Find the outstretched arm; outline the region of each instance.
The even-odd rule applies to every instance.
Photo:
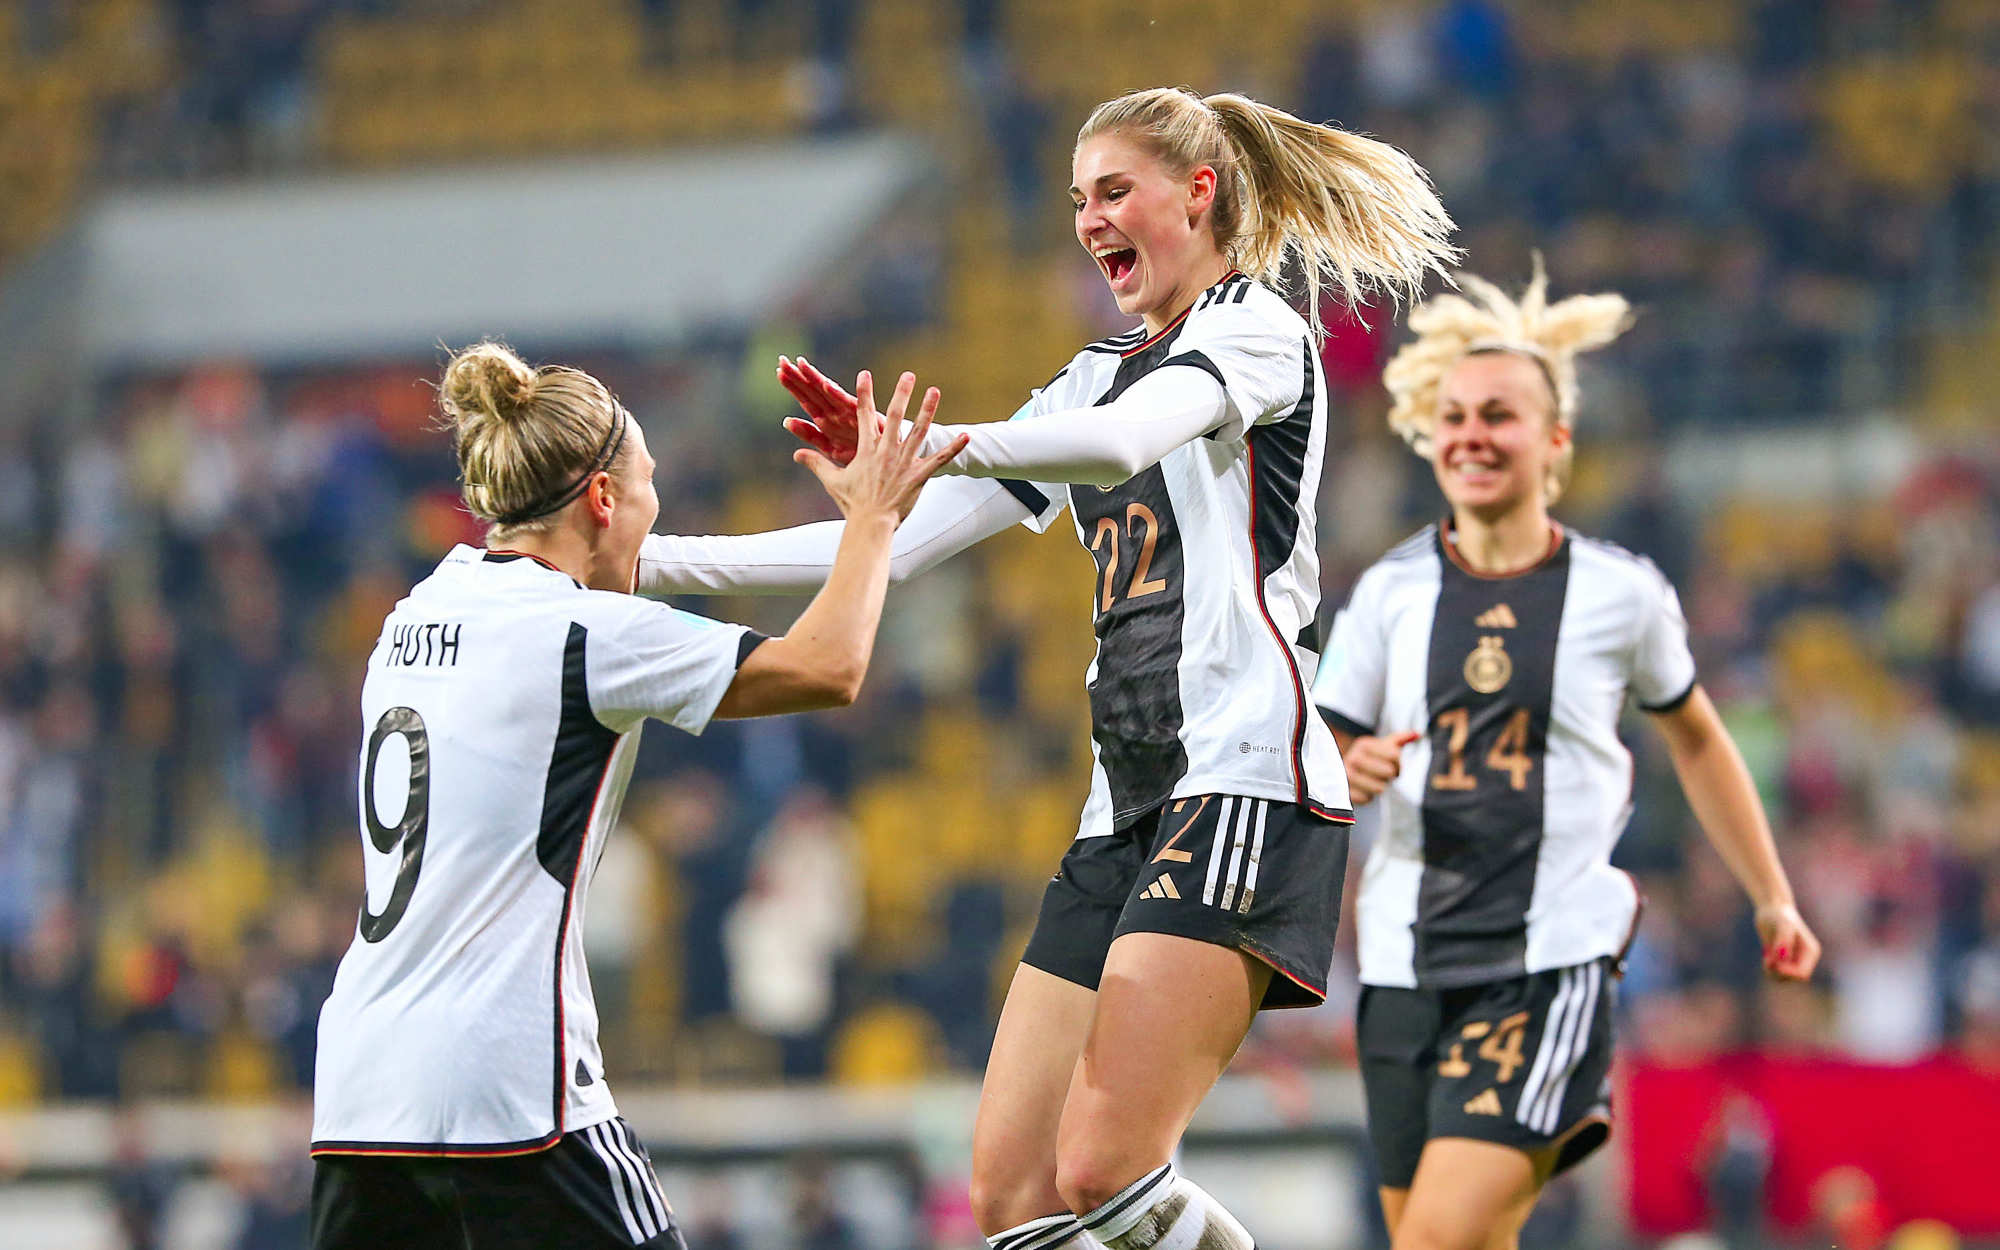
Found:
[[[830,521],[747,535],[649,535],[641,546],[636,591],[653,597],[680,594],[807,594],[818,590],[827,580],[844,534],[845,522]],[[890,555],[890,581],[897,584],[929,569],[970,546],[1027,518],[1029,510],[996,481],[932,480],[924,488],[908,518],[895,532]]]
[[[1756,924],[1763,945],[1766,970],[1781,979],[1809,980],[1821,952],[1820,944],[1799,913],[1752,778],[1710,698],[1697,686],[1677,708],[1652,716],[1663,735],[1689,804],[1709,839],[1754,903]]]
[[[968,447],[945,471],[955,475],[1111,486],[1127,480],[1179,447],[1223,425],[1230,418],[1229,399],[1221,383],[1204,368],[1186,364],[1150,372],[1109,404],[1047,413],[1004,422],[933,427],[926,446],[964,437]],[[844,392],[807,363],[783,361],[778,376],[809,415],[786,421],[788,430],[837,462],[851,453],[854,429]]]

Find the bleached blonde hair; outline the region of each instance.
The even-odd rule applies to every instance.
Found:
[[[1579,401],[1575,357],[1614,341],[1633,321],[1629,301],[1615,293],[1576,295],[1551,304],[1547,301],[1547,277],[1540,252],[1534,253],[1532,279],[1518,301],[1488,281],[1468,273],[1457,274],[1457,283],[1467,294],[1443,293],[1413,308],[1407,320],[1417,337],[1397,351],[1384,370],[1384,382],[1393,400],[1388,423],[1418,454],[1429,459],[1443,381],[1462,360],[1474,354],[1507,353],[1527,357],[1539,365],[1553,397],[1552,420],[1565,429],[1573,429]],[[1546,482],[1546,501],[1553,503],[1567,483],[1575,443],[1566,443]]]
[[[1409,155],[1383,142],[1307,120],[1233,92],[1202,97],[1185,88],[1155,88],[1131,92],[1097,106],[1080,129],[1077,145],[1101,133],[1117,131],[1139,142],[1180,179],[1204,164],[1216,170],[1217,186],[1209,223],[1219,250],[1238,270],[1263,283],[1280,287],[1288,254],[1296,257],[1305,282],[1308,321],[1320,333],[1319,299],[1323,285],[1335,286],[1351,308],[1377,290],[1399,300],[1417,296],[1429,272],[1443,273],[1462,253],[1448,242],[1454,225],[1425,172]]]

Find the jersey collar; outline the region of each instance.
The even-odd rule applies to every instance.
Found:
[[[1148,337],[1137,346],[1125,350],[1120,353],[1121,358],[1128,358],[1146,350],[1171,333],[1185,321],[1202,295],[1240,275],[1240,269],[1232,268],[1215,283],[1196,294],[1193,301],[1158,332]]]
[[[569,581],[579,589],[584,589],[584,585],[548,561],[534,554],[507,549],[488,549],[483,551],[480,558],[483,563],[501,564],[527,560]]]
[[[1529,574],[1548,564],[1562,548],[1567,538],[1567,532],[1559,522],[1550,518],[1551,534],[1549,545],[1542,555],[1523,567],[1495,573],[1481,572],[1470,567],[1461,556],[1452,535],[1452,518],[1447,516],[1437,524],[1437,543],[1447,559],[1463,573],[1476,579],[1496,581],[1508,580]]]

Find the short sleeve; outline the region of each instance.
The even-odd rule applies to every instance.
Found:
[[[1029,510],[1030,516],[1020,522],[1035,533],[1044,533],[1060,517],[1069,500],[1067,484],[1039,483],[1001,477],[997,482]],[[1063,406],[1063,383],[1072,371],[1066,368],[1045,386],[1034,391],[1029,399],[1008,418],[1012,421],[1060,410]]]
[[[1334,729],[1357,736],[1374,735],[1383,706],[1387,669],[1386,631],[1382,617],[1381,579],[1371,570],[1362,577],[1334,619],[1330,636],[1314,682],[1314,699]]]
[[[1687,627],[1677,593],[1665,577],[1649,566],[1646,571],[1643,614],[1633,652],[1629,688],[1639,707],[1649,712],[1668,712],[1679,708],[1691,694],[1696,683],[1696,667],[1688,644]]]
[[[1252,299],[1241,304],[1223,301],[1194,312],[1162,366],[1185,365],[1203,369],[1219,382],[1227,395],[1228,411],[1223,422],[1209,436],[1225,442],[1242,439],[1250,428],[1284,416],[1295,408],[1311,386],[1311,359],[1303,323],[1290,313],[1290,326],[1267,313],[1262,299],[1276,299],[1267,292],[1254,292]]]
[[[702,733],[733,681],[738,667],[762,637],[743,626],[715,621],[659,603],[634,598],[587,626],[586,675],[592,710],[601,724],[619,733],[628,731],[648,718],[662,720],[693,735]]]

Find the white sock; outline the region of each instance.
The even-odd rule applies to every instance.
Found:
[[[1101,1250],[1100,1244],[1084,1231],[1080,1219],[1066,1210],[1058,1214],[1037,1218],[987,1238],[988,1245],[995,1250]]]
[[[1139,1179],[1101,1207],[1082,1217],[1083,1228],[1109,1250],[1254,1250],[1254,1242],[1243,1226],[1205,1191],[1177,1173],[1170,1163]]]

